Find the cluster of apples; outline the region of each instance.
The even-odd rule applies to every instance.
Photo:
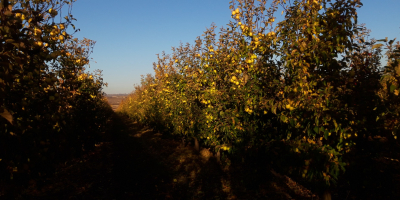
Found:
[[[232,11],[232,18],[239,20],[240,18],[240,11],[238,7],[236,10]]]

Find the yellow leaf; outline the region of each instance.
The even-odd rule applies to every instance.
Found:
[[[379,48],[384,45],[382,44],[376,44],[372,46],[372,49]]]

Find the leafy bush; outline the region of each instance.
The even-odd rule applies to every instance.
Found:
[[[397,144],[398,120],[398,73],[399,46],[393,45],[394,40],[364,41],[368,33],[365,27],[357,25],[357,8],[362,7],[360,1],[346,0],[299,0],[291,2],[274,0],[268,9],[264,0],[256,4],[251,0],[233,1],[231,7],[233,21],[220,31],[217,40],[214,25],[205,32],[202,38],[198,38],[193,46],[187,44],[173,49],[172,55],[162,54],[154,65],[155,76],[147,75],[128,98],[119,106],[119,111],[128,114],[131,118],[155,127],[160,131],[183,137],[195,138],[212,149],[238,155],[249,150],[266,151],[276,169],[302,179],[328,186],[336,182],[350,164],[356,162],[356,158],[365,156],[372,158],[382,155],[383,151],[371,147],[368,138],[380,137],[388,140],[390,144]],[[386,69],[380,67],[383,44],[377,42],[387,42],[389,63]],[[280,6],[284,9],[285,20],[276,23],[274,15]]]
[[[64,1],[54,0],[39,0],[31,1],[19,0],[17,1],[1,1],[0,6],[0,58],[1,62],[0,73],[0,113],[9,113],[11,118],[0,117],[0,179],[7,180],[32,178],[52,173],[55,164],[68,158],[81,154],[84,148],[85,150],[93,148],[95,143],[101,140],[101,135],[112,110],[103,98],[102,88],[104,85],[100,71],[91,74],[84,69],[89,63],[89,56],[94,46],[95,42],[88,39],[78,40],[66,31],[71,26],[75,29],[72,23],[74,19],[69,11],[59,23],[55,23],[63,6],[72,6],[73,0]]]

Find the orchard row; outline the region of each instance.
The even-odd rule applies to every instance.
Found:
[[[362,5],[360,1],[346,0],[327,1],[323,0],[299,0],[291,3],[284,1],[274,0],[268,8],[265,0],[255,3],[251,0],[232,1],[231,7],[233,20],[216,35],[214,25],[191,45],[187,44],[173,49],[172,55],[158,55],[158,62],[154,64],[155,76],[147,75],[128,98],[120,105],[119,110],[134,119],[154,127],[160,131],[188,138],[193,138],[216,152],[221,151],[234,154],[252,149],[269,152],[271,162],[286,173],[315,182],[330,185],[338,180],[345,170],[357,156],[367,155],[373,157],[383,152],[368,147],[370,138],[379,137],[387,139],[391,144],[397,143],[399,107],[399,43],[395,44],[393,40],[365,41],[368,31],[365,27],[357,25],[357,9]],[[382,68],[380,62],[383,55],[382,47],[387,47],[388,66]],[[274,15],[279,9],[283,9],[284,20],[276,24]]]
[[[93,75],[84,69],[89,63],[89,56],[92,51],[95,42],[88,39],[79,40],[73,37],[72,33],[68,33],[68,28],[73,26],[73,20],[70,9],[74,0],[37,0],[33,1],[20,0],[16,1],[0,1],[0,59],[1,63],[0,74],[0,179],[4,181],[24,181],[34,178],[42,177],[53,173],[55,164],[69,158],[80,155],[83,151],[92,149],[97,141],[101,140],[101,134],[105,129],[106,122],[112,111],[108,104],[104,101],[101,90],[104,85],[100,71],[96,71]],[[57,22],[63,6],[67,6],[69,11],[64,18]]]

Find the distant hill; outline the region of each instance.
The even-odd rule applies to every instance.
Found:
[[[106,99],[107,97],[108,102],[111,106],[114,111],[117,109],[122,100],[126,98],[129,94],[106,94]]]
[[[121,93],[117,94],[106,94],[106,96],[127,96],[130,94],[126,93]]]

